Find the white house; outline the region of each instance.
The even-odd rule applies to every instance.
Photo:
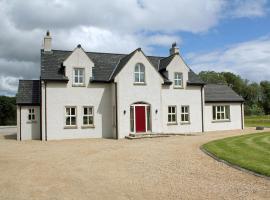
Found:
[[[39,80],[20,80],[17,98],[17,108],[18,140],[36,139],[47,140],[78,138],[123,138],[131,133],[139,134],[144,133],[186,133],[235,129],[243,129],[243,98],[238,95],[229,87],[225,85],[207,85],[188,67],[179,53],[179,49],[173,44],[167,57],[146,56],[140,48],[135,50],[129,54],[120,54],[87,52],[79,45],[72,51],[52,50],[49,31],[44,39],[44,47],[41,51],[41,74]]]

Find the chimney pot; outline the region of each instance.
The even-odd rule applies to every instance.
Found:
[[[170,49],[170,55],[177,54],[179,54],[179,47],[178,49],[177,45],[175,41],[172,45],[172,47]]]
[[[52,44],[51,46],[52,41],[52,37],[50,35],[49,29],[46,33],[46,36],[44,38],[44,42],[43,46],[44,48],[44,52],[51,52],[52,48]]]

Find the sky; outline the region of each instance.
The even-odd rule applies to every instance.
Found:
[[[53,39],[52,44],[52,49],[73,50],[79,43],[87,51],[121,53],[129,53],[140,46],[147,55],[168,56],[172,42],[177,42],[181,54],[191,69],[198,73],[203,70],[228,71],[235,73],[252,82],[259,82],[263,80],[270,80],[270,0],[143,0],[29,0],[25,1],[19,0],[0,0],[0,95],[15,96],[19,79],[38,79],[40,74],[40,51],[46,31],[50,30]]]

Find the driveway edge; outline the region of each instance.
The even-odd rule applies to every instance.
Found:
[[[201,146],[200,145],[200,150],[206,154],[207,155],[211,157],[215,160],[219,162],[221,162],[227,165],[228,165],[228,166],[241,171],[258,177],[263,178],[270,181],[270,177],[263,175],[247,169],[241,167],[237,165],[231,163],[225,160],[219,158],[205,149]]]

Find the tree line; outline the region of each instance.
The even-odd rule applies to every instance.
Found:
[[[199,73],[200,78],[207,83],[220,84],[226,84],[231,87],[231,88],[245,99],[245,115],[261,115],[265,114],[270,115],[270,81],[261,81],[260,83],[252,82],[246,79],[242,79],[239,75],[236,75],[230,72],[221,72],[207,71],[203,71]],[[0,96],[0,125],[16,125],[16,97]]]
[[[265,115],[263,114],[270,115],[270,80],[261,81],[260,83],[252,82],[246,79],[241,78],[240,76],[230,72],[224,72],[206,71],[202,71],[198,74],[202,80],[207,83],[220,84],[225,84],[229,86],[237,93],[243,97],[245,101],[245,115]]]

